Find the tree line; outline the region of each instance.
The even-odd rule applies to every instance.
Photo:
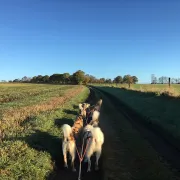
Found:
[[[153,74],[151,76],[151,84],[168,84],[169,82],[169,78],[170,78],[170,83],[173,84],[180,84],[180,78],[172,78],[165,76],[157,77]]]
[[[68,73],[58,74],[54,74],[50,76],[46,75],[45,76],[39,75],[32,77],[32,78],[25,76],[21,79],[15,79],[12,81],[8,81],[10,82],[14,82],[33,83],[44,83],[63,84],[83,84],[94,83],[98,83],[102,84],[107,83],[111,84],[112,83],[120,84],[121,83],[134,84],[138,82],[138,78],[135,76],[128,75],[120,76],[115,77],[113,80],[109,78],[105,79],[106,78],[97,78],[91,75],[87,74],[83,71],[81,70],[79,70],[77,71],[71,75]]]

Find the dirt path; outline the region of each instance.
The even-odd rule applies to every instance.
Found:
[[[100,165],[101,171],[97,172],[94,171],[94,156],[92,162],[92,172],[88,173],[86,172],[87,168],[87,164],[83,164],[82,180],[99,180],[103,179],[108,180],[179,180],[179,173],[168,165],[163,157],[167,157],[167,154],[173,152],[170,146],[164,143],[161,138],[156,136],[153,132],[147,132],[143,127],[139,125],[134,122],[130,122],[128,118],[121,112],[121,105],[115,100],[111,97],[107,95],[99,93],[102,98],[103,96],[103,105],[101,110],[100,125],[105,135],[105,142],[103,146],[103,153],[101,159]],[[71,170],[65,170],[62,166],[62,162],[57,171],[57,175],[48,179],[71,180],[77,180],[78,174],[70,171]],[[172,157],[180,158],[178,151]],[[92,93],[88,101],[92,100],[93,96]],[[78,161],[76,161],[76,167],[80,166],[79,165]],[[156,143],[153,143],[154,139],[156,139]]]

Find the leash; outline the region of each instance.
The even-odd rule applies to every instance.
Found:
[[[78,180],[81,180],[81,170],[82,164],[81,164],[84,158],[85,154],[87,150],[87,146],[89,145],[89,142],[91,138],[89,136],[85,149],[83,154],[84,141],[84,137],[83,136],[83,141],[81,151],[81,155],[79,152],[77,148],[77,147],[76,145],[76,149],[79,159],[80,163],[79,167],[79,171]]]

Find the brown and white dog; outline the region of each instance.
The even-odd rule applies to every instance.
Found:
[[[77,117],[72,127],[72,131],[75,137],[75,138],[79,138],[78,137],[80,134],[83,128],[83,120],[82,115],[81,115],[77,116]]]
[[[68,167],[67,162],[67,155],[68,151],[71,157],[71,161],[72,169],[74,171],[76,171],[76,170],[74,166],[74,162],[76,155],[76,140],[79,139],[80,139],[80,134],[83,128],[83,121],[82,116],[78,116],[74,123],[72,127],[67,124],[64,124],[62,127],[63,135],[63,139],[62,148],[64,159],[64,167]]]

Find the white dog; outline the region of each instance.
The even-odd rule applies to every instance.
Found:
[[[68,151],[71,157],[71,161],[72,169],[74,171],[76,171],[75,167],[74,166],[74,161],[76,156],[76,152],[75,139],[73,135],[72,128],[72,127],[67,124],[64,124],[62,127],[63,135],[63,139],[62,148],[64,159],[64,167],[68,167],[67,162],[67,155]]]
[[[92,119],[89,124],[93,126],[94,127],[98,126],[99,122],[99,120],[100,112],[96,110],[92,113]]]
[[[102,146],[104,142],[104,135],[100,128],[98,127],[94,127],[90,125],[87,125],[84,129],[84,137],[86,141],[87,146],[87,150],[85,156],[85,162],[87,159],[88,163],[88,167],[87,172],[90,172],[91,170],[91,159],[90,161],[91,156],[95,153],[96,157],[95,168],[95,170],[97,170],[99,169],[98,165],[99,159],[101,155],[102,150]]]

